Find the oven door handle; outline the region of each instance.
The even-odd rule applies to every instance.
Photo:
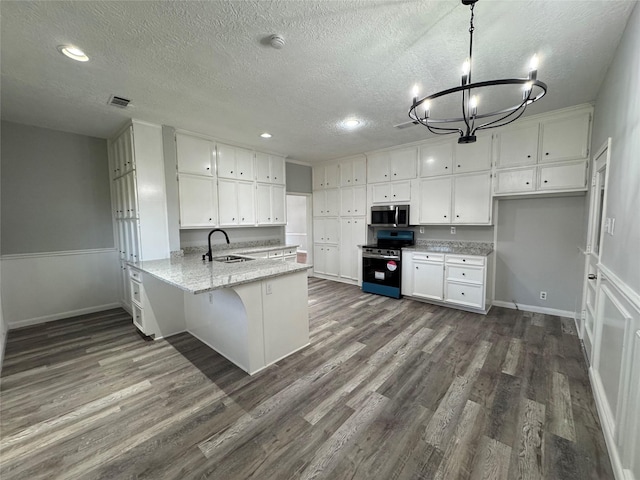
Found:
[[[371,254],[363,253],[363,258],[379,259],[388,260],[400,260],[400,256],[391,256],[376,254]]]
[[[395,208],[395,222],[394,227],[396,227],[398,226],[399,218],[399,208],[397,205]]]

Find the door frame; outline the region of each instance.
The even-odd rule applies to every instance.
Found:
[[[311,193],[307,193],[291,192],[287,191],[285,196],[295,196],[306,197],[306,201],[305,205],[306,209],[306,224],[307,246],[307,259],[306,264],[311,265],[313,264],[313,220],[312,199],[313,197]],[[284,233],[286,243],[286,225]],[[285,199],[285,205],[286,203],[286,197]],[[288,218],[288,211],[287,216]]]
[[[597,331],[596,324],[598,292],[601,275],[600,260],[603,254],[605,226],[606,220],[608,183],[612,140],[610,136],[597,151],[592,159],[587,235],[586,247],[584,252],[583,291],[578,332],[581,339],[585,342],[585,335],[589,344],[588,357],[590,364],[594,361],[594,347],[597,343],[596,335]],[[589,297],[589,292],[592,292],[594,305],[591,314],[593,318],[593,331],[589,333],[586,328],[587,304]],[[601,215],[599,229],[599,239],[595,238],[598,231],[597,216],[601,209]],[[600,191],[604,187],[604,194],[601,199]],[[597,239],[598,251],[594,250]],[[604,173],[604,179],[599,179]],[[595,278],[588,277],[595,274]]]

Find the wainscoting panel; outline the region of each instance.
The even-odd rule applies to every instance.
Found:
[[[119,306],[117,286],[118,258],[115,249],[86,250],[18,255],[6,255],[1,258],[2,305],[5,322],[10,329],[108,309]]]

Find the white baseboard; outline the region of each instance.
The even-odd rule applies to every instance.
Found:
[[[535,313],[539,313],[569,318],[573,318],[575,321],[575,316],[574,312],[570,311],[555,309],[551,308],[520,304],[516,304],[512,302],[508,302],[496,300],[494,300],[492,304],[495,306],[513,309],[517,309]]]
[[[33,325],[40,324],[52,321],[98,312],[112,309],[122,307],[121,303],[111,303],[108,304],[90,307],[64,312],[28,319],[25,319],[8,324],[9,330],[10,330]]]
[[[614,475],[617,480],[632,480],[633,476],[629,471],[624,469],[621,461],[614,437],[615,433],[613,430],[614,423],[609,411],[604,393],[604,388],[596,371],[591,366],[589,369],[589,376],[598,414],[611,462]]]

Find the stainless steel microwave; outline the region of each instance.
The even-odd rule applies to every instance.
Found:
[[[379,205],[371,207],[371,226],[386,227],[409,227],[409,205]]]

